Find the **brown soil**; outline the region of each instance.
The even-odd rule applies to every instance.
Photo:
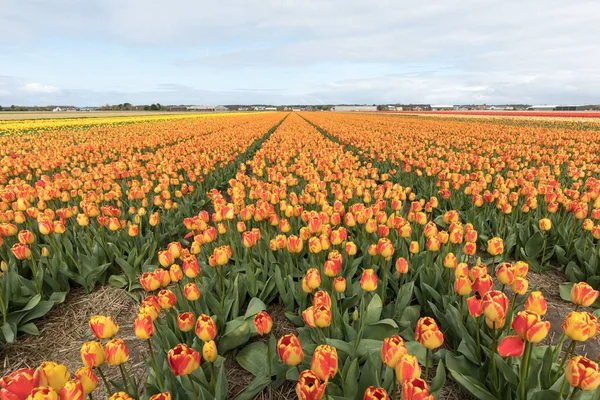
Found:
[[[35,368],[45,361],[54,361],[65,365],[71,374],[83,365],[80,356],[80,348],[83,343],[90,340],[88,322],[92,315],[104,315],[111,316],[120,327],[117,337],[122,338],[126,343],[131,357],[126,364],[127,369],[138,382],[142,381],[145,374],[143,356],[147,355],[144,343],[134,335],[132,324],[138,309],[133,300],[125,291],[108,286],[99,288],[88,296],[81,288],[72,290],[64,303],[57,306],[46,316],[36,323],[40,328],[40,336],[20,336],[15,344],[1,346],[0,353],[2,364],[0,368],[0,377],[17,369],[26,367]],[[105,365],[101,368],[108,379],[112,379],[121,382],[119,368]],[[94,394],[96,398],[107,398],[105,389],[101,382]]]
[[[551,329],[549,334],[543,344],[557,344],[562,334],[561,324],[568,313],[574,310],[575,306],[571,303],[560,298],[559,284],[568,281],[562,272],[555,271],[547,271],[541,274],[531,272],[527,275],[530,290],[538,290],[542,292],[546,300],[548,307],[548,311],[544,318],[551,323]],[[600,352],[600,337],[598,334],[596,337],[577,345],[576,350],[576,354],[585,356],[595,361]],[[567,337],[563,346],[565,351],[570,341]],[[592,308],[581,308],[580,311],[587,311],[592,312]]]

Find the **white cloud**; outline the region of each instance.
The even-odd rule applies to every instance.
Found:
[[[41,83],[34,82],[32,83],[27,83],[22,86],[21,89],[26,92],[31,93],[44,93],[49,94],[56,93],[60,92],[60,88],[55,86]]]

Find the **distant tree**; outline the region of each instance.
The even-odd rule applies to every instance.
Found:
[[[159,110],[159,105],[153,103],[150,107],[150,110]]]
[[[146,111],[147,111],[151,109],[150,106],[146,105],[142,108]]]
[[[157,109],[160,110],[162,109],[162,107],[160,103],[156,103]]]
[[[0,104],[0,111],[2,111],[2,106]]]

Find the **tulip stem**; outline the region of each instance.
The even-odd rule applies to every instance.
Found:
[[[477,318],[476,333],[477,349],[477,353],[478,359],[481,359],[481,351],[480,332],[481,316],[478,316]]]
[[[578,392],[579,388],[575,387],[569,398],[569,399],[573,399],[575,398],[575,394]]]
[[[361,339],[363,330],[368,316],[368,296],[369,292],[365,292],[364,302],[365,304],[365,312],[362,319],[361,324],[356,340],[355,345],[355,349],[357,349]]]
[[[567,381],[566,376],[564,376],[563,383],[562,382],[558,398],[560,400],[562,400],[564,391],[565,390]]]
[[[499,389],[498,384],[498,376],[495,356],[497,351],[497,338],[496,325],[496,321],[493,321],[492,326],[492,364],[494,384],[494,388],[497,393]]]
[[[393,381],[392,396],[392,400],[396,400],[397,398],[397,382],[395,378]]]
[[[526,400],[527,393],[526,390],[526,380],[528,375],[529,359],[531,354],[531,350],[532,346],[530,342],[526,342],[525,347],[522,358],[521,371],[521,383],[520,381],[521,400]]]
[[[191,385],[192,390],[194,394],[194,398],[197,400],[199,399],[198,393],[196,389],[195,385],[192,379],[191,375],[187,375],[190,383]]]
[[[92,393],[89,393],[88,396],[89,400],[93,400],[93,398]]]
[[[554,377],[554,381],[556,381],[561,373],[566,362],[571,356],[569,355],[573,353],[575,349],[576,343],[573,339],[566,351],[562,361],[560,364],[559,368],[556,373]]]
[[[428,349],[426,349],[425,368],[425,373],[424,377],[426,382],[428,381],[429,377],[429,356],[430,350]]]
[[[147,341],[152,362],[153,366],[156,376],[158,385],[161,392],[163,392],[162,376],[158,368],[158,367],[154,353],[153,347],[150,339],[147,340]]]
[[[107,390],[108,395],[112,395],[112,391],[105,376],[100,367],[99,365],[97,368],[97,369],[104,383]]]
[[[299,364],[297,364],[296,367],[297,370],[299,375],[301,374],[301,370],[300,369]]]
[[[543,230],[541,233],[543,237],[543,248],[542,257],[540,261],[540,269],[543,270],[544,258],[545,258],[546,250],[546,244],[547,238]]]
[[[273,378],[272,377],[272,368],[271,363],[272,365],[272,359],[271,350],[270,341],[268,341],[267,346],[267,353],[268,365],[269,379]]]
[[[125,375],[123,364],[119,365],[119,366],[123,382],[124,387],[127,392],[129,392],[128,384]]]
[[[224,276],[223,266],[217,266],[217,268],[220,280],[221,286],[221,300],[220,304],[222,314],[224,311],[224,305],[225,291]]]
[[[565,333],[563,332],[561,335],[559,342],[557,346],[554,351],[553,358],[557,358],[560,354],[560,352],[562,349],[563,344],[566,337]]]

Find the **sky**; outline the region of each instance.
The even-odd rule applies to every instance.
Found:
[[[246,0],[242,1],[172,0],[0,0],[0,106],[21,105],[57,105],[95,106],[109,103],[214,105],[221,104],[381,104],[385,103],[480,104],[595,104],[600,103],[600,0],[431,0],[427,1],[381,0]]]

